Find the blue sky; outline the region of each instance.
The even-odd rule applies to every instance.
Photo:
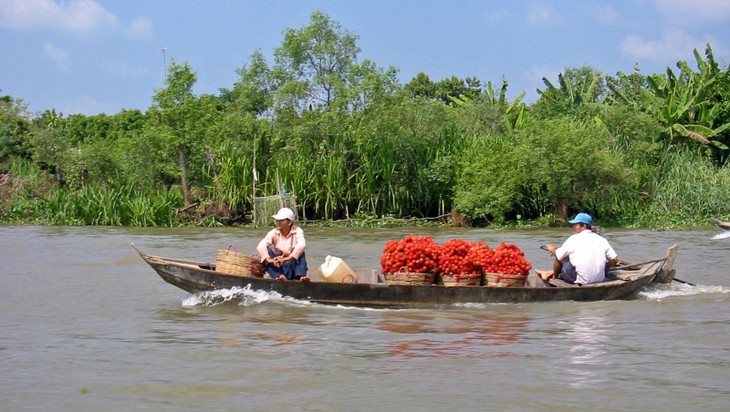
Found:
[[[393,66],[399,70],[399,79],[405,84],[421,71],[435,81],[455,75],[461,78],[471,76],[500,85],[503,78],[509,81],[508,98],[513,99],[524,89],[528,103],[535,100],[544,76],[554,82],[563,68],[589,65],[609,75],[631,71],[637,62],[643,74],[659,73],[685,59],[695,68],[692,50],[711,43],[717,60],[726,65],[730,58],[730,0],[554,0],[500,1],[478,0],[388,0],[268,0],[0,0],[0,94],[24,99],[33,113],[53,108],[65,114],[113,114],[125,109],[148,109],[156,88],[163,87],[165,61],[188,62],[199,77],[194,92],[217,94],[219,89],[232,87],[237,78],[236,70],[245,64],[257,48],[272,62],[272,53],[282,42],[284,29],[307,26],[312,11],[321,10],[346,29],[359,36],[360,59],[369,58],[382,67]]]

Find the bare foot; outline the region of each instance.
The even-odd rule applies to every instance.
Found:
[[[277,281],[283,281],[287,280],[286,276],[284,275],[279,275],[279,278],[278,276]]]
[[[310,282],[310,278],[307,276],[302,276],[300,279],[301,282]]]
[[[536,270],[536,272],[540,277],[542,280],[546,281],[550,279],[554,275],[553,271],[548,271]]]

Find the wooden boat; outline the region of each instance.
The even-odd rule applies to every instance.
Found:
[[[655,281],[671,282],[674,275],[673,266],[677,251],[676,245],[669,248],[666,257],[636,264],[619,266],[610,270],[604,282],[579,286],[553,280],[549,287],[502,287],[480,286],[401,285],[382,283],[344,283],[284,281],[227,274],[215,271],[215,264],[149,255],[132,245],[146,262],[167,282],[191,293],[248,286],[253,290],[271,291],[297,299],[326,304],[337,304],[357,306],[410,308],[427,307],[465,303],[514,303],[560,301],[590,301],[628,299],[636,295],[640,289]]]
[[[711,222],[715,224],[719,227],[725,230],[730,230],[730,222],[724,221],[718,219],[713,217],[709,219]]]

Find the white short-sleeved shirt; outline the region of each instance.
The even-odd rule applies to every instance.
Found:
[[[586,229],[569,237],[560,248],[555,251],[556,258],[562,261],[567,257],[576,270],[577,276],[575,283],[580,284],[594,283],[604,280],[605,276],[605,268],[608,260],[616,258],[618,256],[606,239],[590,230]]]

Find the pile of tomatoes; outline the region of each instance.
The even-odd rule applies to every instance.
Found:
[[[418,273],[432,273],[458,275],[480,273],[481,271],[495,273],[527,275],[532,266],[525,258],[523,253],[518,246],[503,242],[492,250],[486,242],[472,242],[461,239],[451,239],[440,245],[429,236],[418,236],[411,234],[397,241],[391,240],[387,241],[381,259],[382,273],[397,273],[405,270]]]
[[[483,242],[475,243],[460,239],[452,239],[445,242],[441,248],[441,252],[439,258],[439,269],[438,273],[456,275],[480,273],[481,256],[489,250],[489,246]]]
[[[500,245],[481,256],[481,266],[485,272],[496,273],[522,275],[527,275],[532,266],[525,258],[521,249],[515,245],[502,242]]]
[[[394,273],[405,271],[420,273],[436,273],[438,269],[440,246],[429,236],[418,236],[411,234],[398,241],[390,240],[386,243],[381,260],[382,273]]]

